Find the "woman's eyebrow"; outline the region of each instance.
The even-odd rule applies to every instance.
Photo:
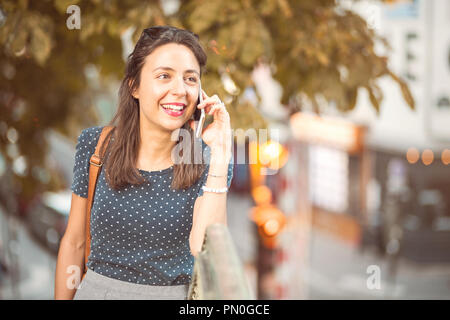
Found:
[[[153,70],[153,72],[159,69],[170,71],[176,71],[172,68],[168,67],[161,66],[163,67],[158,67]],[[195,73],[199,75],[199,72],[193,69],[187,69],[189,70],[185,70],[184,73]]]

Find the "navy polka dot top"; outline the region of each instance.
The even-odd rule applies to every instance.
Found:
[[[170,186],[173,174],[173,166],[159,171],[138,170],[148,182],[141,185],[129,185],[119,191],[111,189],[105,179],[104,170],[101,170],[97,183],[91,214],[91,250],[87,264],[88,268],[104,276],[133,283],[162,286],[188,284],[191,279],[194,259],[189,250],[189,236],[192,224],[193,209],[196,198],[204,193],[200,186],[205,184],[209,168],[210,148],[203,142],[206,169],[199,180],[189,188],[182,190],[172,190]],[[71,189],[77,195],[88,198],[88,184],[89,160],[94,151],[103,127],[96,126],[83,130],[78,139],[76,150],[73,181]],[[227,185],[230,186],[233,173],[233,156],[228,169]]]

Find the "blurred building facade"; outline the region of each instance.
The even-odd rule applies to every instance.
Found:
[[[289,162],[277,174],[267,179],[266,183],[272,191],[273,201],[287,218],[287,224],[278,236],[278,247],[260,251],[261,267],[265,277],[260,278],[260,297],[272,299],[300,299],[313,297],[311,280],[321,278],[314,276],[315,261],[327,261],[317,255],[333,255],[317,247],[316,235],[324,234],[356,254],[344,273],[364,262],[363,253],[367,251],[377,258],[367,265],[360,266],[359,280],[355,282],[360,291],[368,294],[366,267],[381,266],[385,278],[383,294],[377,297],[408,297],[406,291],[403,296],[397,288],[418,287],[415,298],[450,298],[450,173],[449,167],[450,139],[450,30],[450,3],[444,0],[424,1],[416,0],[382,4],[372,1],[362,1],[352,8],[367,18],[377,32],[387,39],[393,50],[388,55],[392,69],[407,81],[416,103],[416,110],[409,109],[403,99],[401,91],[388,80],[379,82],[384,96],[379,116],[370,105],[368,96],[362,91],[356,109],[347,115],[338,114],[332,107],[326,108],[320,118],[306,112],[293,115],[290,120],[292,135],[283,143],[289,151]],[[441,268],[442,289],[422,291],[414,278],[405,279],[404,274],[421,272],[433,267]],[[336,266],[331,274],[349,261],[335,260],[329,262]],[[344,293],[336,293],[332,298],[346,297]]]

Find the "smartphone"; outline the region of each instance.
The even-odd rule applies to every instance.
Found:
[[[202,130],[204,124],[205,118],[205,112],[203,107],[200,111],[200,113],[197,125],[195,137],[198,138],[201,136]],[[203,102],[202,91],[201,82],[199,82],[199,89],[198,104]],[[198,117],[198,108],[194,114],[194,120],[197,120],[195,116],[196,114]]]

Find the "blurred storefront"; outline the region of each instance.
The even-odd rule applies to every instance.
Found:
[[[353,251],[361,254],[367,251],[378,257],[377,265],[385,262],[389,284],[394,285],[401,268],[399,261],[407,261],[425,267],[450,265],[450,174],[448,156],[445,152],[436,155],[431,164],[425,155],[413,162],[410,152],[381,149],[367,143],[367,128],[346,120],[298,113],[291,117],[291,128],[299,128],[298,132],[294,129],[292,138],[282,146],[290,159],[273,175],[258,175],[260,164],[250,165],[252,188],[251,193],[255,205],[251,210],[250,215],[255,223],[255,233],[259,237],[257,262],[258,272],[258,297],[264,299],[301,299],[310,298],[309,290],[310,274],[315,235],[319,232],[345,245]],[[342,265],[353,262],[334,259],[333,264]],[[353,264],[357,265],[359,256],[355,256]],[[450,298],[450,287],[446,295]]]
[[[450,2],[443,0],[429,1],[412,1],[387,5],[362,1],[360,9],[367,15],[377,32],[386,37],[392,48],[389,57],[393,70],[406,79],[416,102],[416,110],[410,110],[403,100],[401,91],[391,83],[381,81],[380,86],[385,97],[379,114],[370,106],[369,97],[362,93],[355,110],[345,115],[339,114],[329,108],[320,117],[307,112],[293,114],[290,119],[291,137],[282,143],[290,158],[275,174],[265,176],[262,183],[253,177],[253,189],[263,183],[268,189],[266,198],[278,212],[283,225],[274,237],[259,233],[259,298],[274,299],[297,299],[310,298],[311,264],[316,233],[325,234],[358,253],[371,252],[377,259],[376,266],[385,264],[388,291],[395,292],[396,280],[403,278],[402,268],[408,267],[410,287],[417,286],[416,298],[436,297],[450,298],[450,240],[450,133],[449,129],[450,117],[449,91],[450,85],[450,21],[445,14],[449,12]],[[440,269],[442,289],[422,291],[416,279],[429,268]],[[350,261],[335,260],[330,262],[338,268]],[[360,282],[361,292],[367,291],[365,282]],[[353,255],[354,265],[358,264],[359,255]],[[432,272],[429,279],[438,279]],[[256,207],[258,201],[252,192]],[[333,256],[334,252],[320,254]]]

